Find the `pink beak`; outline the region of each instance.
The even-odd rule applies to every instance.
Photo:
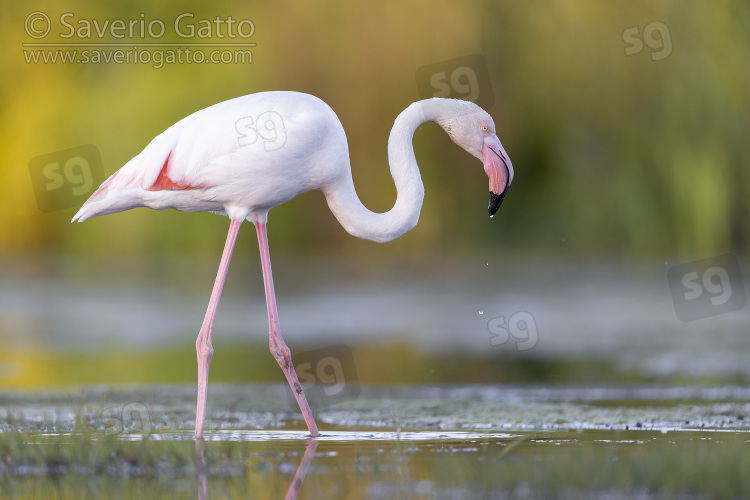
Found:
[[[497,136],[493,134],[485,137],[482,149],[482,158],[485,171],[489,179],[490,200],[488,209],[490,217],[494,216],[501,204],[506,194],[513,177],[513,169],[512,164]]]

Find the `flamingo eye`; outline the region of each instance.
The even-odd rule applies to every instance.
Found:
[[[489,127],[485,125],[481,127],[481,129],[483,132],[487,132],[489,129]]]

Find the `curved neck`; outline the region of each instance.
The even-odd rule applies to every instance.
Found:
[[[444,114],[438,104],[439,98],[415,102],[408,107],[396,118],[389,137],[388,148],[388,158],[391,172],[397,192],[397,199],[393,208],[385,213],[374,213],[363,206],[355,191],[349,165],[347,165],[346,174],[336,183],[323,190],[331,211],[347,232],[357,237],[377,242],[391,241],[413,228],[417,223],[424,196],[424,188],[412,146],[413,135],[418,126],[427,121],[438,121]]]

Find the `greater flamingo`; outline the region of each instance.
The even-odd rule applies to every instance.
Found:
[[[293,92],[263,92],[228,100],[196,112],[177,122],[152,140],[144,150],[106,180],[73,217],[73,222],[139,207],[162,210],[168,208],[187,212],[210,211],[229,216],[229,231],[205,318],[196,341],[198,365],[198,388],[195,439],[202,438],[205,419],[209,365],[213,354],[212,327],[240,224],[246,219],[254,223],[258,237],[268,315],[270,351],[279,364],[296,398],[311,436],[318,436],[319,432],[293,366],[290,353],[280,333],[265,223],[269,210],[304,192],[317,189],[322,190],[330,209],[346,231],[357,237],[379,242],[391,241],[416,226],[424,195],[424,190],[412,145],[413,132],[425,121],[436,121],[459,146],[482,161],[489,180],[489,215],[493,216],[501,204],[514,175],[512,164],[496,134],[492,117],[474,103],[462,100],[435,98],[413,103],[396,118],[388,142],[388,160],[397,191],[397,199],[392,210],[381,214],[373,213],[362,205],[354,189],[345,132],[334,111],[321,100],[311,95]]]

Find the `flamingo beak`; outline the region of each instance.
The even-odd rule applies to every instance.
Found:
[[[491,191],[490,192],[490,197],[488,209],[489,215],[492,218],[498,210],[505,196],[507,189],[500,194],[497,194]]]
[[[485,171],[489,178],[490,199],[488,208],[489,216],[493,217],[498,210],[507,192],[513,177],[513,169],[512,164],[497,136],[493,134],[486,137],[483,144],[482,151],[482,158]]]

